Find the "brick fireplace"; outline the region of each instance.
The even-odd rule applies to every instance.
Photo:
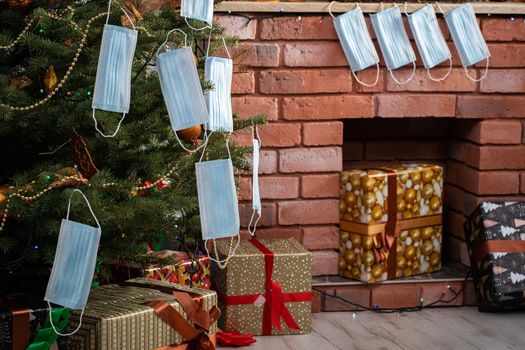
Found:
[[[353,80],[329,16],[315,15],[284,15],[271,18],[264,15],[253,15],[254,19],[231,15],[218,15],[218,21],[242,40],[237,52],[245,52],[234,76],[234,109],[242,117],[265,112],[271,123],[260,130],[263,146],[260,184],[263,201],[262,227],[257,231],[258,237],[295,237],[314,253],[314,275],[332,275],[338,273],[338,204],[339,172],[344,165],[357,166],[363,161],[404,160],[424,160],[440,162],[446,166],[445,208],[445,256],[468,265],[462,225],[465,217],[481,199],[516,199],[525,197],[525,140],[523,136],[525,121],[525,27],[524,21],[492,16],[478,16],[492,55],[488,78],[479,83],[472,82],[466,78],[452,44],[451,49],[455,66],[446,81],[439,83],[428,80],[423,68],[419,66],[414,80],[406,85],[397,85],[382,67],[379,85],[366,89]],[[251,177],[243,177],[240,195],[243,227],[247,225],[251,214]],[[251,146],[251,134],[235,136],[238,143]],[[359,77],[370,82],[376,73],[371,68]],[[444,35],[450,40],[446,27],[440,17]],[[408,69],[397,73],[402,78],[410,73]],[[476,70],[479,77],[483,68],[481,64]]]

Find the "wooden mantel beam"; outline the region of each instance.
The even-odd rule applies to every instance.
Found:
[[[216,6],[215,12],[272,13],[328,13],[328,8],[329,2],[265,2],[243,1],[224,1]],[[507,2],[472,2],[476,14],[510,15],[525,15],[525,3]],[[337,2],[332,5],[332,10],[333,14],[346,12],[355,8],[355,3],[343,3]],[[377,12],[382,8],[379,2],[376,3],[360,3],[363,13],[373,13]],[[411,13],[425,6],[425,4],[419,3],[408,3],[406,12]],[[446,11],[460,6],[462,4],[440,3],[440,6]],[[397,4],[403,12],[405,3],[401,2]],[[384,3],[385,9],[394,5],[391,3]],[[436,14],[439,11],[435,5]]]

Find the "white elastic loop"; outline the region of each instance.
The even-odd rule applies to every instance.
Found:
[[[229,157],[231,160],[231,156],[229,144],[231,135],[231,132],[230,132],[226,140],[226,145]]]
[[[186,151],[190,153],[194,153],[198,151],[207,145],[209,138],[209,137],[213,132],[214,131],[210,132],[210,134],[208,135],[206,131],[206,128],[204,128],[204,143],[196,148],[194,149],[190,149],[186,148],[182,142],[179,138],[177,132],[175,132],[175,135],[177,140],[182,148]]]
[[[337,2],[336,1],[332,1],[329,3],[328,10],[328,11],[331,17],[334,18],[335,18],[335,17],[332,12],[331,10],[333,3]]]
[[[98,227],[101,228],[100,224],[94,213],[94,212],[87,198],[82,191],[78,189],[74,189],[70,196],[68,206],[66,218],[66,220],[69,220],[70,211],[71,207],[71,203],[73,195],[77,192],[81,194],[87,204],[88,207],[92,215],[96,222]]]
[[[82,325],[82,319],[84,311],[84,309],[83,307],[80,316],[79,324],[77,328],[72,332],[68,333],[59,333],[54,324],[53,319],[51,313],[52,308],[50,303],[48,300],[49,312],[50,322],[53,330],[57,335],[62,336],[70,336],[78,332]]]
[[[224,46],[229,59],[231,59],[231,56],[229,51],[224,37],[222,37],[223,44]]]
[[[381,11],[384,11],[384,6],[383,2],[380,2]]]
[[[439,78],[433,78],[430,72],[430,69],[427,69],[427,74],[430,80],[437,82],[439,82],[445,80],[450,74],[452,70],[452,60],[453,59],[449,58],[449,68],[445,75]]]
[[[195,31],[201,31],[207,29],[211,29],[212,27],[212,25],[209,25],[209,24],[205,26],[200,28],[196,28],[189,24],[187,17],[184,17],[185,22],[189,28],[190,28]]]
[[[211,42],[211,38],[213,29],[211,30],[210,31],[210,35],[209,33],[207,48],[206,53],[206,57],[210,56],[209,55],[209,53]],[[231,56],[226,43],[224,36],[223,35],[222,39],[224,47],[229,59],[231,59]]]
[[[118,5],[130,22],[130,23],[135,31],[136,29],[134,22],[129,16],[123,7],[117,2]],[[112,0],[109,0],[108,3],[108,7],[106,21],[106,25],[107,23],[108,25],[111,12],[111,6]]]
[[[260,220],[262,216],[261,212],[260,214],[256,209],[254,209],[248,226],[248,231],[252,237],[253,236],[257,233],[256,232],[257,225]],[[258,217],[255,222],[253,222],[256,212],[258,215]],[[252,223],[253,225],[253,231],[252,228]]]
[[[474,82],[478,82],[483,80],[487,77],[489,65],[489,57],[486,58],[486,63],[485,70],[482,76],[478,79],[472,78],[469,73],[467,67],[464,67],[464,68],[467,78]]]
[[[411,75],[407,80],[400,82],[402,81],[397,80],[393,73],[393,70],[389,70],[390,74],[393,79],[397,84],[402,85],[407,83],[412,80],[412,79],[415,75],[416,68],[416,64],[414,60],[413,63],[413,70]]]
[[[404,12],[407,17],[409,16],[407,10],[407,3],[405,0],[404,7]]]
[[[121,125],[124,120],[126,116],[126,113],[124,113],[117,126],[117,128],[114,133],[110,135],[106,135],[98,128],[98,124],[97,120],[95,116],[95,109],[93,109],[93,114],[92,116],[95,123],[95,127],[96,131],[100,133],[100,135],[106,138],[111,138],[115,137],[118,133],[120,129]]]
[[[204,244],[207,255],[210,260],[217,263],[218,264],[220,268],[225,268],[228,263],[229,259],[235,255],[235,251],[236,251],[240,243],[240,234],[237,234],[237,242],[234,248],[231,252],[231,255],[227,256],[225,259],[219,260],[213,258],[210,254],[209,250],[207,246],[208,240],[205,240]]]
[[[187,34],[183,31],[180,29],[176,28],[171,30],[167,33],[165,41],[160,45],[156,52],[156,56],[158,56],[159,53],[161,48],[167,43],[169,39],[169,35],[176,31],[181,32],[184,36],[184,46],[187,47]]]
[[[352,71],[352,75],[353,75],[357,82],[364,86],[368,87],[372,87],[376,85],[377,84],[379,80],[380,72],[379,63],[376,63],[376,78],[374,82],[375,83],[369,84],[364,82],[360,80],[357,76],[354,71]]]
[[[445,12],[440,5],[439,2],[437,2],[435,3],[439,10],[439,12],[440,10],[442,14],[445,15]]]

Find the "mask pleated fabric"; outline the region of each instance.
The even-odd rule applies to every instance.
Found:
[[[446,22],[454,43],[459,55],[466,74],[469,79],[473,81],[481,81],[486,77],[488,72],[490,52],[480,29],[473,9],[471,4],[467,3],[457,8],[444,13]],[[467,67],[476,64],[486,59],[486,64],[485,71],[478,80],[470,76]]]
[[[178,139],[177,131],[199,125],[208,123],[209,118],[205,100],[201,86],[191,47],[187,46],[187,39],[184,47],[159,54],[160,49],[166,44],[170,34],[176,31],[182,32],[186,39],[186,33],[177,28],[168,32],[166,40],[157,51],[157,66],[161,89],[172,127]],[[195,152],[206,145],[207,139],[202,145],[193,150],[187,149],[179,139],[178,142],[187,152]]]
[[[381,51],[391,76],[398,84],[406,84],[414,77],[416,65],[415,62],[416,58],[403,24],[401,13],[396,4],[390,8],[377,13],[370,16],[375,33],[378,40]],[[411,63],[413,66],[413,71],[410,77],[404,81],[399,81],[391,71]]]
[[[138,35],[131,19],[129,19],[134,29],[130,29],[118,26],[108,24],[110,14],[111,2],[109,2],[108,15],[104,27],[99,55],[92,105],[95,128],[103,137],[115,137],[117,134],[126,115],[129,111],[131,95],[131,75],[133,59],[136,47]],[[96,109],[112,112],[117,112],[123,114],[113,134],[107,135],[99,129],[97,119],[95,114]],[[123,11],[127,17],[127,12]]]
[[[248,230],[251,235],[254,236],[256,232],[257,225],[261,218],[262,214],[262,207],[260,194],[259,179],[259,174],[260,152],[261,143],[259,135],[256,126],[253,126],[253,132],[254,136],[252,142],[253,146],[252,177],[252,210],[253,210],[248,227]]]
[[[210,44],[210,39],[208,42],[208,47],[207,56],[205,62],[205,79],[213,83],[213,89],[205,93],[205,97],[209,118],[208,129],[212,131],[222,131],[233,132],[233,118],[231,98],[231,89],[233,74],[233,63],[223,37],[224,46],[229,58],[213,57],[208,56]]]
[[[213,20],[214,10],[214,0],[181,0],[181,16],[185,18],[187,25],[194,30],[201,30],[211,28]],[[200,28],[194,28],[188,23],[187,18],[197,19],[208,23],[208,26]]]
[[[336,17],[332,14],[331,9],[333,2],[331,2],[328,9],[330,14],[333,18],[334,26],[340,42],[351,69],[353,75],[357,82],[365,86],[371,87],[376,85],[379,79],[379,58],[376,50],[369,33],[361,8],[357,4],[355,9]],[[377,72],[375,81],[370,84],[363,82],[356,77],[356,72],[363,70],[375,65]]]
[[[48,283],[44,300],[50,303],[73,309],[84,309],[87,302],[96,265],[96,261],[101,234],[101,227],[85,195],[79,190],[75,188],[70,197],[66,219],[62,220],[52,271]],[[86,202],[90,211],[96,222],[98,227],[94,227],[73,221],[69,220],[69,216],[72,198],[75,193],[79,193]],[[72,333],[64,334],[60,334],[52,324],[54,331],[60,335],[71,335],[77,332],[81,325],[81,320],[78,328]]]
[[[442,81],[448,77],[452,69],[452,62],[450,50],[440,29],[437,17],[432,6],[427,5],[408,16],[406,12],[406,2],[405,4],[405,11],[418,49],[429,78],[434,81]],[[431,74],[429,70],[448,60],[449,62],[449,69],[441,78],[434,78]]]

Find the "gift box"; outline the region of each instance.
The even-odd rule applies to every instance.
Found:
[[[57,341],[57,337],[46,322],[48,316],[49,310],[47,303],[38,297],[29,294],[22,293],[0,296],[0,350],[26,350],[31,343],[36,342],[44,345],[38,349],[45,349],[52,345]],[[67,338],[58,338],[58,349],[67,349]],[[60,313],[64,309],[56,309],[54,313]]]
[[[251,333],[255,335],[286,334],[300,334],[310,332],[311,322],[311,296],[312,255],[299,243],[293,239],[254,240],[246,241],[242,240],[234,255],[230,259],[225,269],[218,269],[215,264],[212,273],[213,288],[217,290],[219,305],[223,313],[219,325],[222,330],[229,332]],[[228,242],[220,240],[217,244],[217,251],[221,257],[227,256],[229,249]]]
[[[172,251],[159,251],[161,252],[152,253],[164,258],[172,258],[178,263],[173,265],[156,266],[156,265],[146,268],[143,277],[170,282],[191,287],[210,289],[210,261],[207,256],[203,255],[196,257],[190,257],[186,252]]]
[[[350,170],[341,172],[340,181],[340,252],[339,269],[342,276],[371,283],[399,277],[404,277],[441,270],[442,214],[443,170],[442,166],[427,164],[398,164],[364,170]]]
[[[484,311],[519,308],[525,307],[525,202],[482,202],[465,223],[465,230],[473,275],[479,303],[480,310]]]
[[[184,343],[190,349],[211,350],[210,344],[215,343],[216,321],[220,314],[217,304],[217,296],[214,291],[188,287],[166,282],[143,278],[137,278],[118,284],[105,285],[91,291],[83,316],[81,329],[70,337],[69,349],[110,350],[123,350],[136,349],[147,350],[167,346],[173,346]],[[80,313],[76,311],[71,315],[70,329],[75,329],[79,322]]]

